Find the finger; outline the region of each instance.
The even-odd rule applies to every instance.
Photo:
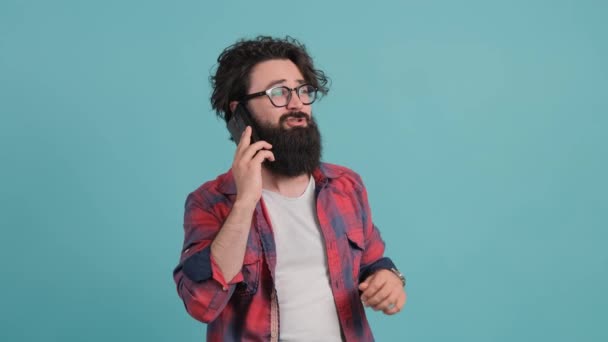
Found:
[[[401,311],[395,306],[394,305],[391,309],[383,310],[383,313],[387,315],[393,315]]]
[[[387,315],[393,315],[399,312],[400,310],[400,308],[396,305],[394,303],[390,303],[392,304],[388,306],[384,309],[383,308],[383,313]]]
[[[369,283],[367,289],[363,292],[362,296],[362,300],[366,302],[371,298],[373,298],[378,292],[384,286],[386,282],[386,279],[381,277],[374,277]]]
[[[359,284],[359,287],[358,287],[362,294],[368,287],[370,283],[364,282],[363,282]],[[365,301],[365,297],[362,295],[361,294],[360,299],[361,301],[364,306],[366,306],[367,305]]]
[[[275,160],[274,154],[271,151],[265,150],[261,151],[260,150],[252,160],[252,162],[258,164],[262,164],[264,160],[276,161]]]
[[[396,304],[392,307],[389,307],[385,310],[383,312],[388,315],[392,315],[397,313],[401,311],[403,308],[405,304],[407,295],[406,295],[405,291],[399,293],[398,297],[392,302]]]
[[[259,141],[252,144],[245,149],[242,153],[240,157],[240,159],[244,161],[248,161],[252,159],[257,152],[263,149],[264,149],[268,150],[272,148],[272,145],[265,141]]]
[[[383,310],[390,305],[389,298],[392,296],[393,292],[388,286],[384,286],[381,290],[377,292],[374,296],[367,300],[367,304],[375,310]]]
[[[396,304],[395,305],[396,299],[391,298],[387,299],[387,301],[386,305],[384,305],[377,311],[382,311],[383,313],[388,314],[394,312],[395,312],[399,309],[398,308]]]
[[[364,281],[359,284],[359,289],[360,291],[364,291],[369,287],[369,283],[372,281],[375,276],[375,274],[370,275],[372,276],[367,277]]]
[[[359,289],[362,293],[361,299],[363,300],[363,293],[368,289],[370,284],[373,280],[375,276],[375,274],[372,274],[372,275],[366,278],[363,282],[359,284]]]
[[[400,294],[400,296],[397,301],[397,306],[399,309],[399,311],[401,311],[405,305],[407,300],[407,294],[404,289],[404,291]]]
[[[235,160],[237,156],[238,156],[250,145],[251,141],[251,134],[252,128],[248,125],[242,133],[235,153]]]
[[[359,284],[359,289],[360,291],[364,291],[368,288],[369,284],[370,283],[364,282],[363,282]]]

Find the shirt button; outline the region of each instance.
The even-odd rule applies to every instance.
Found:
[[[228,291],[228,287],[225,286],[221,289],[223,289],[223,291]]]

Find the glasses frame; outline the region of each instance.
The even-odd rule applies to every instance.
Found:
[[[267,96],[270,101],[272,105],[279,108],[288,106],[292,98],[292,93],[295,91],[302,104],[306,105],[310,105],[316,101],[317,97],[318,88],[308,83],[304,83],[294,88],[290,88],[286,86],[278,86],[272,87],[266,90],[246,95],[240,101],[245,102],[251,99],[265,95]],[[278,88],[284,88],[288,90],[287,101],[285,105],[280,106],[275,104],[272,99],[270,94],[273,90]],[[306,86],[314,88],[315,95],[311,102],[307,102],[303,101],[300,97],[299,89]]]

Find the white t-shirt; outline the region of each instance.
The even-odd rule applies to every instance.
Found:
[[[317,218],[314,180],[311,176],[310,183],[302,195],[294,198],[286,197],[274,192],[263,190],[263,199],[270,217],[276,245],[277,260],[275,274],[275,284],[279,306],[280,328],[280,341],[342,341],[338,316],[330,285],[325,246]]]

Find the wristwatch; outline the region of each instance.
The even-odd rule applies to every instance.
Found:
[[[404,288],[406,285],[406,279],[404,275],[398,270],[396,268],[392,268],[389,270],[395,274],[395,275],[399,277],[402,282]]]

